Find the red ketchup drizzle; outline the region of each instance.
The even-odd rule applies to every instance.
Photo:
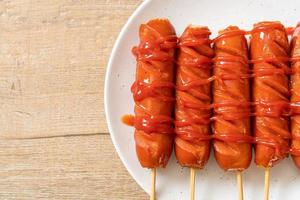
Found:
[[[264,138],[254,137],[247,135],[224,135],[220,134],[211,136],[207,135],[203,135],[189,131],[179,131],[178,136],[186,140],[208,141],[212,139],[221,140],[225,142],[250,143],[260,143],[270,147],[275,148],[277,154],[281,156],[288,152],[293,155],[300,156],[300,149],[292,148],[289,149],[281,146],[278,142],[271,138]],[[296,114],[300,114],[300,103],[274,102],[257,102],[244,104],[235,102],[235,106],[241,107],[259,105],[263,105],[264,109],[254,113],[249,112],[241,113],[223,113],[222,118],[226,120],[235,120],[251,116],[264,116],[271,117],[290,116]],[[138,61],[146,62],[157,61],[166,62],[174,60],[165,50],[177,47],[177,36],[169,36],[171,37],[161,38],[156,41],[150,42],[141,42],[138,46],[133,48],[132,51]],[[262,62],[293,62],[300,61],[300,56],[290,58],[286,57],[266,57],[247,61],[238,56],[228,56],[211,59],[200,54],[199,57],[192,59],[187,59],[182,62],[176,64],[192,67],[209,67],[211,63],[223,62],[225,68],[234,65],[234,62],[239,62],[245,64],[252,64]],[[168,134],[173,133],[173,129],[169,125],[173,123],[171,118],[164,116],[147,116],[136,118],[132,115],[123,115],[122,122],[129,126],[134,126],[139,130],[141,129],[148,133],[154,132],[160,130]],[[299,72],[292,69],[267,69],[251,70],[246,74],[215,76],[205,79],[192,81],[176,88],[181,91],[186,91],[195,87],[207,84],[217,79],[228,80],[244,78],[249,78],[265,76],[277,74],[294,74]],[[273,29],[284,29],[283,25],[277,24],[270,24],[257,27],[251,31],[237,30],[225,32],[212,40],[204,38],[181,38],[178,45],[184,47],[192,47],[198,45],[211,43],[223,38],[232,36],[252,34],[258,31],[267,31]],[[152,97],[159,98],[164,101],[174,101],[174,97],[164,96],[154,91],[158,88],[165,87],[171,88],[174,87],[174,83],[164,82],[156,82],[149,84],[142,82],[134,82],[131,88],[135,101],[140,101],[148,97]],[[175,126],[180,127],[189,126],[193,124],[209,124],[212,120],[218,120],[214,117],[198,118],[174,122]],[[188,108],[201,109],[210,109],[226,105],[219,104],[203,105],[191,102],[186,102],[182,101],[181,103]],[[285,30],[288,35],[292,35],[295,29],[294,27],[287,27]],[[196,34],[210,35],[209,31],[202,30]],[[300,137],[293,136],[293,140],[300,140]]]
[[[281,30],[286,31],[283,25],[279,23],[272,23],[264,22],[266,23],[262,23],[258,25],[251,31],[248,33],[252,34],[256,32],[263,31],[261,32],[265,32],[271,30],[277,29]]]
[[[250,105],[252,105],[248,102],[234,101],[230,102],[218,103],[213,104],[213,108],[216,109],[218,108],[233,107],[237,108],[237,112],[229,112],[225,110],[226,111],[217,111],[218,116],[215,116],[211,118],[211,121],[219,121],[220,119],[227,120],[237,120],[246,118],[250,116],[251,115],[250,110]],[[243,110],[243,112],[238,112],[238,110]]]
[[[199,132],[188,130],[189,131],[185,130],[177,130],[176,132],[177,136],[184,140],[193,142],[194,143],[204,141],[209,141],[213,138],[209,135],[205,135],[197,133]]]
[[[202,124],[206,125],[210,123],[210,119],[209,116],[207,117],[203,117],[193,118],[187,119],[189,120],[175,121],[174,123],[176,127],[181,127],[190,126],[194,124]]]
[[[255,102],[254,105],[260,105],[260,107],[261,109],[255,113],[255,116],[266,117],[272,117],[277,118],[282,116],[286,116],[286,117],[291,115],[291,107],[289,102],[283,101],[278,101],[274,102]]]
[[[195,87],[201,86],[207,84],[208,84],[216,78],[213,77],[211,77],[207,79],[195,80],[189,82],[184,84],[185,85],[179,86],[176,87],[176,88],[181,91],[186,91],[191,89]]]
[[[194,47],[205,44],[209,44],[213,41],[208,38],[208,36],[212,33],[208,30],[202,29],[193,29],[193,31],[189,30],[191,31],[193,36],[189,35],[180,37],[178,46],[181,47],[181,51],[188,53],[190,51],[188,47]],[[180,65],[183,65],[189,67],[209,68],[211,63],[212,63],[212,59],[198,53],[199,54],[193,54],[193,58],[185,59],[176,64]]]
[[[202,29],[194,29],[193,31],[193,35],[197,35],[198,37],[183,36],[180,38],[179,43],[178,45],[180,46],[193,47],[198,46],[204,44],[209,44],[213,41],[208,38],[208,36],[212,33],[208,30]],[[200,36],[204,36],[203,37],[199,37]]]
[[[212,33],[207,29],[193,29],[192,35],[193,33],[194,37],[191,36],[183,36],[179,38],[179,44],[177,45],[182,46],[193,47],[198,46],[204,44],[210,44],[212,41],[207,37]],[[197,37],[194,36],[199,36]],[[201,36],[203,37],[200,37]]]
[[[221,81],[230,80],[239,80],[251,78],[249,71],[238,70],[233,73],[229,73],[224,70],[231,71],[235,67],[239,67],[242,65],[248,65],[249,61],[245,57],[237,55],[227,53],[227,55],[223,56],[218,55],[213,59],[216,66],[219,70],[223,70],[225,74],[221,74],[215,79],[221,79]],[[218,103],[214,103],[213,106],[216,115],[210,119],[220,123],[224,120],[227,121],[234,120],[238,120],[250,117],[250,104],[251,103],[237,100],[231,100],[227,102]],[[225,142],[242,143],[253,143],[254,139],[250,136],[239,132],[235,134],[224,134],[217,131],[219,130],[214,130],[214,134],[212,137],[213,139],[218,140]],[[214,39],[214,42],[223,39],[230,37],[242,36],[248,33],[246,31],[230,27],[226,30],[222,32],[219,36]],[[232,112],[232,108],[236,108],[236,112]],[[235,131],[234,129],[231,131]]]
[[[213,41],[215,42],[220,39],[222,39],[226,37],[238,36],[239,35],[244,35],[248,33],[247,31],[242,30],[238,29],[240,30],[229,30],[223,33],[216,37]]]
[[[136,57],[137,61],[149,62],[152,61],[159,61],[163,62],[172,61],[174,60],[172,56],[165,50],[168,50],[174,48],[177,46],[177,38],[174,34],[174,36],[170,36],[163,38],[163,37],[155,41],[150,41],[142,42],[137,46],[132,48],[132,52]],[[156,30],[150,29],[154,31]]]
[[[244,113],[244,117],[253,116],[263,116],[274,117],[289,116],[296,113],[300,113],[300,105],[291,104],[287,102],[257,102],[250,105],[255,105],[259,104],[262,105],[263,109],[256,113]],[[214,139],[219,139],[224,141],[231,142],[261,143],[270,147],[275,148],[277,155],[281,157],[285,155],[286,152],[300,156],[300,150],[295,149],[282,146],[278,142],[271,138],[262,138],[247,136],[238,136],[242,138],[240,138],[224,135],[218,138],[218,135],[213,135]],[[279,74],[285,75],[286,74],[293,74],[300,73],[287,67],[286,69],[264,69],[253,71],[255,70],[249,71],[253,74],[239,74],[240,78],[251,78]],[[228,32],[222,34],[213,40],[215,41],[222,38],[231,36],[256,33],[254,32],[259,31],[267,31],[271,29],[280,29],[285,28],[279,24],[270,24],[266,25],[257,27],[253,30],[248,32],[240,30],[228,33]],[[291,58],[285,57],[269,57],[267,58],[261,58],[254,60],[250,60],[247,62],[252,64],[262,62],[274,63],[279,62],[292,62],[299,61],[300,57],[295,57]],[[237,119],[243,115],[237,112],[234,117],[227,114],[222,116],[222,118],[227,120],[231,118],[233,119]],[[239,57],[230,57],[229,59],[227,58],[228,63],[233,62],[242,62]],[[291,35],[295,28],[287,28],[286,30],[287,34]],[[225,59],[221,58],[222,59],[215,59],[214,62],[225,62]],[[211,119],[216,121],[216,118]],[[215,107],[219,105],[214,105]]]
[[[147,133],[151,133],[156,132],[167,134],[172,134],[174,131],[172,127],[173,119],[171,117],[163,116],[142,116],[136,117],[132,115],[124,115],[122,118],[122,122],[127,125],[129,126],[133,126],[138,130],[142,130]]]
[[[177,38],[175,35],[164,37],[160,36],[162,35],[154,29],[147,25],[142,25],[154,34],[158,39],[151,41],[143,41],[137,46],[132,48],[132,52],[135,56],[138,62],[149,62],[150,64],[154,61],[163,62],[167,62],[174,61],[172,54],[168,53],[170,49],[174,49],[177,45]],[[173,125],[173,121],[171,117],[162,115],[156,116],[148,114],[144,116],[138,116],[126,115],[122,117],[122,122],[130,126],[134,126],[136,130],[141,130],[149,134],[153,133],[172,134],[174,133]],[[145,80],[143,81],[135,81],[131,87],[131,91],[133,95],[134,100],[136,103],[150,97],[166,102],[173,101],[175,100],[172,96],[163,94],[161,90],[163,88],[174,88],[174,84],[172,82],[162,81],[156,81],[149,83]]]
[[[291,59],[286,56],[282,57],[276,56],[271,57],[263,57],[255,59],[249,62],[253,64],[260,63],[267,63],[276,67],[269,68],[262,68],[258,70],[253,70],[253,77],[260,77],[272,75],[284,75],[292,74],[292,69],[288,68],[288,64]],[[285,118],[291,114],[291,108],[289,102],[282,100],[284,101],[262,102],[255,102],[252,104],[256,107],[256,111],[253,115],[255,116],[273,118]],[[283,159],[290,151],[289,147],[285,141],[290,138],[289,132],[283,130],[275,135],[262,136],[265,134],[259,132],[259,130],[256,130],[260,136],[255,137],[255,143],[270,147],[275,149],[275,154],[279,159]],[[259,32],[267,32],[276,29],[281,31],[285,31],[288,33],[292,31],[291,29],[285,29],[283,25],[279,23],[271,23],[267,22],[265,23],[261,23],[254,28],[251,32],[251,34]],[[290,96],[289,92],[285,92],[284,96]],[[268,44],[272,45],[273,43]],[[278,65],[281,67],[277,67]]]
[[[210,122],[210,113],[211,105],[201,101],[198,97],[194,97],[193,99],[185,100],[181,98],[178,99],[177,104],[181,108],[177,108],[188,116],[190,115],[189,111],[182,108],[183,107],[190,109],[199,110],[205,110],[202,112],[198,112],[197,117],[188,117],[185,119],[179,119],[174,122],[176,129],[176,133],[178,137],[184,140],[194,143],[211,140],[210,136],[199,132],[194,130],[193,125],[208,125]],[[200,45],[207,45],[207,48],[210,48],[209,45],[212,41],[208,38],[211,33],[208,29],[204,28],[189,28],[183,35],[179,40],[180,52],[190,56],[180,57],[177,63],[180,67],[190,68],[200,68],[206,70],[211,70],[212,59],[204,54],[198,52],[194,49],[201,48],[203,47]],[[192,76],[190,77],[189,73],[185,73],[185,79],[189,80],[188,82],[184,81],[180,81],[182,82],[176,86],[176,90],[179,91],[190,93],[189,91],[195,88],[209,84],[214,80],[214,77],[204,78],[196,78]],[[198,96],[207,96],[202,90],[198,90]],[[191,69],[185,69],[189,71]],[[198,100],[193,100],[195,98]]]
[[[132,86],[131,88],[131,92],[133,93],[134,100],[136,101],[140,101],[144,99],[144,98],[153,97],[157,98],[163,101],[174,101],[174,98],[169,96],[159,94],[156,90],[157,88],[161,89],[162,88],[173,88],[174,86],[174,84],[170,82],[157,81],[150,84],[146,84],[145,82],[137,82],[135,81]]]
[[[123,115],[121,119],[121,121],[125,124],[129,126],[134,126],[135,120],[135,119],[134,115],[126,114],[128,115]]]
[[[134,123],[134,127],[138,130],[142,130],[147,133],[151,133],[156,132],[163,134],[170,134],[174,133],[173,127],[171,126],[173,122],[173,120],[171,117],[163,116],[138,116],[140,117],[135,117]]]
[[[226,56],[221,56],[217,58],[211,59],[201,55],[200,54],[198,58],[192,59],[187,59],[182,63],[178,63],[186,66],[195,67],[208,67],[204,64],[212,63],[223,62],[223,66],[222,67],[226,68],[226,66],[231,67],[234,65],[234,62],[239,62],[243,64],[252,64],[262,62],[266,62],[270,63],[277,62],[287,62],[292,61],[290,62],[300,61],[300,57],[295,57],[291,58],[285,57],[270,57],[260,58],[253,60],[246,60],[238,56],[234,56],[230,55]],[[230,80],[242,78],[251,78],[271,75],[278,74],[293,74],[299,72],[294,71],[289,68],[283,69],[269,69],[265,69],[255,70],[250,70],[249,74],[229,75],[223,75],[219,77],[213,76],[207,79],[194,81],[188,84],[183,87],[179,87],[180,90],[187,90],[193,87],[198,86],[209,83],[217,79]],[[251,31],[237,30],[228,31],[220,35],[213,40],[205,39],[201,38],[195,39],[185,38],[180,40],[179,46],[190,46],[213,42],[222,38],[239,35],[251,34],[257,31],[265,31],[276,28],[284,28],[280,25],[276,24],[269,24],[266,26],[262,26],[258,27]],[[286,29],[288,33],[293,30],[292,26]],[[208,31],[202,34],[210,34],[210,32]]]
[[[188,53],[189,50],[184,47],[193,47],[204,44],[209,44],[213,41],[205,37],[211,34],[212,33],[208,30],[203,29],[199,30],[193,30],[193,35],[197,35],[198,37],[194,37],[188,36],[184,37],[180,37],[178,46],[182,47],[181,50]],[[204,69],[210,68],[210,64],[212,63],[212,59],[203,55],[199,54],[196,55],[192,55],[197,57],[196,58],[190,59],[186,59],[176,64],[181,65],[183,65],[189,67],[193,67],[206,68]],[[208,84],[213,80],[212,76],[211,78],[199,80],[195,80],[182,86],[177,86],[177,89],[181,91],[185,91],[204,84]],[[203,36],[203,38],[201,38],[198,36]]]
[[[183,65],[189,67],[196,67],[203,68],[207,68],[211,65],[207,65],[213,61],[211,59],[207,57],[202,55],[198,55],[197,58],[190,59],[186,59],[182,61],[177,63],[179,65]],[[184,48],[182,48],[182,51],[184,51]],[[182,44],[181,46],[183,46]]]

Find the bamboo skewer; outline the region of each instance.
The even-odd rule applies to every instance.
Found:
[[[195,198],[195,186],[196,170],[194,168],[190,168],[190,200],[194,200]]]
[[[264,196],[264,200],[269,200],[269,193],[270,177],[270,169],[269,167],[265,169],[265,181]]]
[[[243,185],[242,172],[238,170],[237,173],[237,178],[238,194],[239,200],[244,200],[243,191]]]
[[[151,170],[151,187],[150,196],[150,200],[156,200],[156,188],[155,190],[156,186],[156,169],[154,168],[152,169]]]

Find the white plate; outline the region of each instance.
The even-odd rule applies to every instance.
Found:
[[[134,80],[135,66],[135,59],[131,53],[131,48],[138,43],[138,29],[140,24],[144,23],[153,18],[162,17],[168,17],[173,24],[179,36],[186,26],[190,24],[209,26],[214,36],[218,30],[230,25],[237,25],[244,29],[251,29],[253,23],[264,20],[278,20],[287,26],[293,26],[297,24],[299,17],[300,1],[296,0],[186,0],[153,0],[143,2],[130,18],[122,30],[117,40],[111,55],[107,70],[105,85],[105,107],[107,120],[109,129],[113,142],[120,157],[127,169],[133,177],[144,190],[149,192],[150,184],[150,175],[149,170],[141,168],[136,156],[133,135],[133,128],[123,125],[120,120],[121,116],[129,113],[133,113],[133,103],[130,87]],[[231,172],[224,173],[216,164],[213,153],[205,170],[199,171],[197,175],[196,196],[198,200],[230,200],[237,199],[237,193],[235,173]],[[271,177],[270,200],[300,200],[300,170],[296,169],[291,159],[286,159],[271,169]],[[157,192],[159,200],[179,200],[188,199],[189,176],[188,169],[184,169],[179,166],[173,156],[170,161],[166,169],[158,171],[157,180]],[[250,168],[244,173],[244,188],[245,200],[254,200],[263,199],[264,171],[252,164]]]

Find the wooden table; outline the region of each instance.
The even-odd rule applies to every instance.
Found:
[[[119,159],[111,142],[106,125],[103,107],[103,92],[105,68],[114,42],[121,28],[129,16],[141,2],[141,0],[11,0],[1,0],[0,5],[0,142],[0,199],[71,199],[140,200],[149,198],[129,175]]]

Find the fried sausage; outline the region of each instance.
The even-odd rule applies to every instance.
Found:
[[[253,65],[253,71],[254,75],[252,93],[253,91],[253,101],[255,105],[254,134],[256,138],[255,153],[255,163],[259,166],[266,168],[273,166],[275,162],[285,158],[288,154],[290,133],[289,132],[289,122],[288,117],[286,114],[289,104],[289,82],[287,73],[289,70],[288,60],[289,52],[289,45],[287,35],[284,26],[278,22],[261,22],[254,25],[250,46],[251,50],[251,57]]]
[[[250,99],[249,76],[248,54],[247,41],[244,35],[246,33],[235,26],[229,26],[229,27],[221,31],[215,41],[214,45],[215,55],[214,74],[215,80],[213,86],[214,118],[213,130],[214,134],[214,143],[213,143],[216,161],[223,170],[243,170],[249,167],[252,157],[252,141],[250,129],[250,107],[249,103]]]
[[[210,32],[207,27],[188,26],[180,38],[177,62],[176,97],[176,104],[175,115],[176,119],[175,124],[176,129],[175,146],[175,151],[178,162],[183,166],[202,169],[209,159],[210,149],[210,118],[210,105],[211,101],[210,92],[211,88],[210,85],[211,58],[213,57],[214,53],[211,47],[209,38]]]
[[[135,114],[134,125],[136,129],[134,136],[136,144],[136,152],[140,162],[143,167],[150,168],[165,167],[170,157],[173,146],[173,136],[174,132],[172,114],[174,107],[174,56],[177,40],[174,29],[170,22],[166,19],[155,19],[141,25],[139,30],[140,42],[139,46],[133,48],[133,52],[136,56],[137,60],[136,75],[136,79],[131,89],[135,100]]]

